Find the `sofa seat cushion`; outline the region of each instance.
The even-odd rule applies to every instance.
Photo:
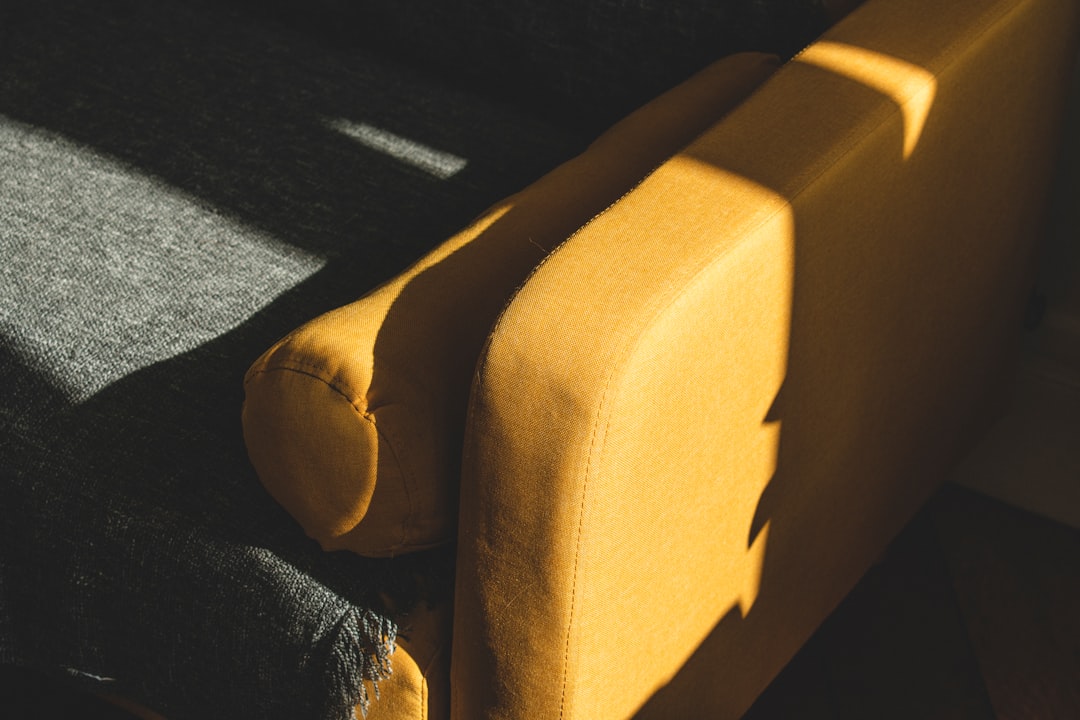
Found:
[[[658,165],[746,97],[780,64],[775,56],[747,52],[720,60],[616,124],[581,154],[494,207],[398,277],[363,298],[306,323],[268,350],[248,371],[245,382],[244,430],[250,457],[265,486],[326,550],[347,549],[368,556],[387,556],[431,547],[454,539],[460,459],[468,394],[477,358],[495,318],[513,292],[546,254],[630,189]]]
[[[456,90],[363,52],[333,46],[220,4],[184,1],[47,0],[0,4],[0,471],[0,660],[74,679],[81,687],[131,698],[172,720],[188,718],[351,718],[363,684],[381,676],[397,620],[382,595],[404,607],[418,592],[411,578],[450,575],[446,554],[425,554],[389,561],[323,553],[262,488],[245,454],[239,418],[243,372],[260,352],[288,330],[386,280],[500,197],[581,150],[580,137],[494,102]]]

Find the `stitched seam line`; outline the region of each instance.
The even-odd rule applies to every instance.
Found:
[[[440,642],[438,646],[421,671],[421,697],[422,707],[421,720],[427,720],[429,716],[429,677],[436,662],[444,653],[446,646],[446,642]]]
[[[501,325],[505,311],[528,283],[548,262],[556,253],[600,218],[608,213],[634,192],[662,167],[682,154],[692,145],[750,99],[762,91],[772,77],[783,69],[782,65],[767,76],[741,100],[735,105],[712,120],[708,126],[673,152],[664,157],[647,171],[619,196],[589,218],[564,239],[556,244],[551,251],[545,254],[508,298],[490,331],[478,364],[478,372],[486,367],[487,353],[491,339]]]
[[[291,372],[309,376],[320,381],[342,396],[357,412],[367,416],[369,409],[364,407],[359,398],[359,393],[354,392],[351,388],[343,384],[334,382],[324,374],[322,365],[314,361],[306,362],[291,361],[287,364],[276,364],[250,371],[244,381],[245,387],[251,383],[256,376],[276,372]]]
[[[414,492],[407,480],[409,475],[398,454],[395,445],[379,427],[371,413],[363,411],[356,401],[334,384],[318,373],[310,371],[320,369],[316,364],[295,363],[290,366],[282,365],[260,369],[249,374],[244,383],[245,387],[258,375],[276,372],[294,373],[312,378],[320,382],[342,398],[354,411],[360,420],[370,425],[379,439],[383,440],[385,445],[393,455],[394,462],[402,473],[402,483],[410,510],[401,525],[401,532],[397,543],[375,549],[380,552],[388,552],[394,555],[398,550],[408,549],[408,526],[415,521],[418,510]]]
[[[772,75],[770,74],[739,103],[718,117],[704,130],[673,153],[666,156],[617,198],[591,217],[541,259],[509,297],[489,332],[481,352],[474,379],[477,388],[487,367],[494,338],[503,325],[507,310],[529,282],[549,261],[555,254],[603,216],[610,212],[644,183],[658,170],[676,157],[748,100],[762,90]],[[569,661],[574,615],[576,607],[581,542],[583,534],[584,515],[589,479],[597,434],[609,387],[619,363],[615,363],[605,383],[605,387],[594,422],[585,480],[583,484],[576,543],[574,571],[569,620],[567,626],[559,716],[564,717],[569,676]],[[476,415],[476,404],[470,400],[466,420],[466,433],[473,426]]]
[[[409,529],[415,522],[418,511],[414,490],[408,480],[409,474],[402,463],[397,448],[397,444],[391,442],[389,436],[382,431],[377,424],[369,420],[377,435],[384,443],[393,456],[395,465],[399,468],[402,475],[402,484],[408,504],[409,510],[401,524],[401,532],[397,544],[384,549],[392,555],[396,554],[400,550],[406,548],[409,534]],[[378,479],[376,479],[376,492],[378,484]],[[378,475],[376,463],[376,476]]]
[[[575,551],[573,577],[569,615],[567,623],[559,717],[565,717],[567,693],[569,678],[569,663],[571,648],[571,642],[577,604],[578,585],[580,575],[581,553],[585,513],[591,476],[597,441],[599,435],[600,421],[607,406],[608,393],[617,368],[621,367],[621,363],[615,363],[608,375],[594,418],[581,494]],[[601,444],[606,446],[607,429],[611,426],[609,421],[603,434],[604,440]]]

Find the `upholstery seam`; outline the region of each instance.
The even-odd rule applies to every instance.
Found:
[[[736,105],[716,117],[707,127],[677,149],[662,159],[618,197],[583,223],[541,259],[505,302],[503,308],[489,332],[479,360],[475,376],[475,382],[478,388],[490,358],[490,352],[495,336],[503,325],[509,308],[527,285],[548,263],[558,252],[624,201],[665,165],[684,153],[687,148],[714,128],[748,100],[759,93],[773,76],[783,69],[782,65],[771,73]],[[566,634],[566,642],[563,663],[563,678],[560,700],[559,718],[565,717],[567,691],[569,679],[569,661],[574,618],[577,602],[577,591],[585,510],[589,480],[602,411],[606,406],[610,385],[623,362],[615,362],[606,380],[593,422],[593,429],[579,509],[579,518],[574,561],[574,575]],[[475,403],[470,401],[467,416],[467,433],[475,417]],[[629,338],[625,341],[628,346],[635,344],[634,339]],[[607,433],[605,428],[605,446]]]
[[[409,474],[402,462],[396,444],[391,442],[389,435],[379,428],[378,424],[373,420],[369,420],[378,437],[383,440],[393,456],[395,463],[402,473],[402,483],[410,510],[401,524],[401,533],[397,544],[385,549],[393,557],[398,551],[408,548],[407,541],[409,535],[409,527],[415,522],[415,518],[418,513],[417,503],[415,499],[414,488],[410,487],[408,480]],[[376,491],[378,487],[378,481],[376,481]]]
[[[559,716],[564,719],[567,705],[566,699],[569,677],[569,664],[572,635],[577,604],[578,584],[580,576],[581,552],[585,514],[592,471],[600,425],[607,402],[612,380],[616,374],[616,370],[621,367],[621,363],[614,363],[608,375],[594,416],[590,441],[585,470],[585,475],[582,485],[574,560],[573,581],[571,589],[571,600],[567,625]],[[610,427],[610,420],[604,429],[602,446],[606,446],[607,431]]]
[[[318,362],[295,362],[270,365],[249,372],[244,381],[245,387],[251,383],[257,375],[278,372],[292,372],[303,375],[307,375],[324,383],[345,399],[358,412],[366,415],[368,411],[362,408],[358,397],[360,393],[352,392],[352,388],[342,383],[332,381],[324,373],[317,372],[323,368]]]
[[[354,411],[359,418],[373,428],[377,437],[383,440],[393,455],[395,463],[402,473],[403,478],[409,477],[409,473],[402,463],[394,444],[390,442],[390,438],[379,428],[370,412],[364,411],[338,386],[313,371],[319,369],[315,363],[294,363],[290,365],[279,365],[261,368],[249,374],[244,381],[245,388],[257,375],[278,372],[292,373],[312,378],[320,382],[343,399]],[[409,507],[409,512],[402,524],[400,536],[396,544],[378,548],[377,552],[388,552],[392,556],[403,550],[408,550],[408,523],[412,521],[418,512],[414,495],[408,482],[402,482]],[[357,527],[367,516],[366,512],[357,524]]]
[[[428,679],[425,672],[421,672],[420,703],[420,720],[428,720],[428,703],[427,699],[428,689]]]
[[[437,647],[430,657],[421,671],[421,693],[422,711],[421,720],[428,720],[429,714],[429,677],[436,662],[444,653],[447,644],[445,639],[441,639]]]
[[[722,122],[732,113],[762,91],[772,77],[783,70],[785,63],[781,63],[741,99],[737,104],[716,116],[706,127],[676,149],[665,156],[649,169],[627,189],[610,203],[583,222],[565,238],[554,245],[552,249],[544,255],[506,300],[501,311],[488,334],[488,340],[482,352],[477,374],[486,367],[488,348],[493,337],[501,325],[506,311],[528,283],[553,257],[557,252],[625,200],[664,166],[681,155],[692,145]]]

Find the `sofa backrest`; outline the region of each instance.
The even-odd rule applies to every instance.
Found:
[[[983,427],[1002,392],[1032,277],[1032,259],[1060,135],[1063,100],[1076,47],[1079,6],[1072,0],[870,0],[765,82],[757,93],[550,255],[511,301],[492,334],[474,384],[463,471],[452,672],[455,720],[739,717],[887,545]]]

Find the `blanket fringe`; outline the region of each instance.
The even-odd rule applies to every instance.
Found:
[[[334,671],[339,697],[347,702],[347,707],[343,709],[342,720],[353,720],[356,707],[366,719],[372,701],[379,698],[378,682],[389,678],[392,673],[391,657],[396,650],[397,626],[385,617],[367,609],[353,608],[346,612],[339,625],[339,630],[343,635],[335,658],[337,666]]]

